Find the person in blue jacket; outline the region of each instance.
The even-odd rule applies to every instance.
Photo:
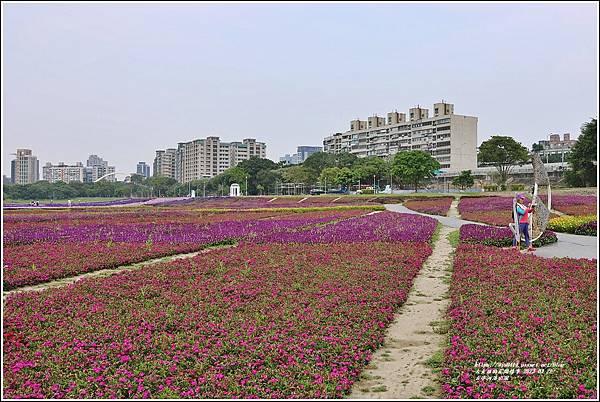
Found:
[[[525,238],[525,243],[528,251],[533,251],[534,249],[530,242],[529,233],[529,214],[534,212],[534,207],[530,204],[527,206],[525,205],[526,199],[523,194],[517,194],[517,202],[515,206],[518,217],[519,227],[519,233],[523,234]],[[513,246],[516,246],[516,239],[513,238]]]

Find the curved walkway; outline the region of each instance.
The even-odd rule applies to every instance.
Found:
[[[584,236],[562,233],[556,233],[558,242],[536,249],[534,253],[535,255],[548,258],[557,257],[563,257],[597,259],[598,250],[597,249],[597,237],[591,236]],[[454,228],[459,228],[464,224],[472,224],[485,225],[484,223],[469,221],[453,217],[448,217],[426,214],[417,212],[398,204],[385,204],[386,209],[390,211],[423,215],[437,219],[442,225]]]

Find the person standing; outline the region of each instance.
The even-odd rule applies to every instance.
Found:
[[[525,205],[526,199],[523,194],[517,194],[517,202],[515,206],[518,218],[519,228],[519,233],[523,233],[525,239],[525,243],[528,251],[533,251],[534,249],[530,241],[529,234],[529,214],[533,213],[534,209],[530,203],[528,206]],[[516,239],[513,239],[513,246],[517,246]]]

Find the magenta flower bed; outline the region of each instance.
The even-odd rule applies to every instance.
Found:
[[[71,206],[84,207],[111,206],[120,206],[129,204],[138,203],[144,202],[149,200],[149,198],[129,198],[125,199],[120,199],[104,201],[76,202],[72,202]],[[27,203],[6,203],[2,205],[5,208],[37,208],[31,206]],[[39,206],[46,207],[69,207],[69,203],[44,203]]]
[[[552,208],[569,215],[579,216],[597,214],[597,197],[594,195],[552,195]],[[546,196],[541,198],[546,202]]]
[[[512,207],[513,197],[506,197],[493,196],[489,197],[461,197],[458,206],[458,210],[462,219],[485,223],[491,225],[502,226],[506,226],[513,221],[512,212]]]
[[[448,336],[450,342],[446,351],[442,376],[444,393],[447,398],[586,398],[593,399],[597,397],[596,369],[597,327],[597,271],[596,260],[560,258],[548,259],[521,254],[516,251],[478,245],[463,244],[457,249],[451,283],[451,304],[449,310],[451,325]],[[497,366],[506,363],[516,363],[518,367],[506,368]]]
[[[58,229],[51,227],[42,230],[34,225],[10,232],[5,238],[4,257],[4,285],[6,289],[45,282],[51,280],[142,261],[152,258],[199,250],[207,245],[246,239],[252,239],[258,236],[324,223],[339,219],[343,219],[365,212],[360,211],[326,212],[286,215],[272,219],[215,222],[211,224],[129,224],[111,225],[107,224],[70,226]]]
[[[345,220],[333,224],[302,230],[287,230],[261,234],[251,241],[262,243],[328,243],[351,242],[387,241],[398,241],[429,242],[437,226],[437,221],[433,218],[411,214],[403,214],[386,211]]]
[[[381,345],[396,310],[406,299],[414,278],[432,249],[427,244],[405,243],[374,243],[306,245],[247,245],[229,250],[216,250],[193,258],[122,273],[111,277],[83,280],[71,286],[39,292],[18,293],[7,297],[4,306],[4,335],[3,396],[8,398],[339,398],[347,393],[376,348]]]
[[[498,227],[475,224],[465,224],[460,227],[460,232],[459,239],[461,243],[482,244],[491,246],[504,247],[512,246],[513,236],[512,231],[506,227]],[[556,234],[550,230],[546,230],[541,237],[533,242],[533,247],[538,247],[558,241]]]
[[[426,198],[409,200],[405,201],[403,205],[408,208],[415,211],[428,214],[432,214],[437,215],[446,216],[453,200],[453,197],[442,197],[440,198]]]

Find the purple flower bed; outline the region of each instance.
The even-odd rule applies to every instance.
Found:
[[[552,195],[552,208],[569,215],[579,216],[597,214],[597,197],[594,195]],[[547,203],[547,198],[545,195],[541,197]]]
[[[574,234],[580,235],[593,236],[597,236],[597,221],[595,220],[590,222],[589,222],[580,226],[575,229]]]
[[[508,247],[512,245],[513,235],[511,230],[506,227],[497,227],[473,224],[466,224],[461,226],[459,239],[461,243],[478,244],[501,247]],[[539,239],[533,242],[533,246],[537,247],[556,242],[557,240],[556,234],[552,231],[546,230]]]
[[[401,241],[426,242],[430,240],[437,226],[437,221],[432,218],[411,214],[403,214],[388,211],[345,220],[340,222],[306,230],[282,231],[275,233],[264,233],[254,238],[252,242],[269,243],[328,243],[384,241]]]
[[[73,202],[71,206],[83,207],[104,206],[117,206],[130,204],[134,203],[143,202],[150,200],[149,198],[130,198],[126,199],[119,199],[115,200],[103,201],[83,202],[77,203]],[[4,208],[37,208],[25,203],[3,203]],[[69,207],[68,203],[45,203],[40,205],[40,207]]]
[[[242,221],[227,221],[210,224],[192,223],[158,224],[151,223],[114,224],[89,224],[74,226],[68,226],[60,228],[28,226],[22,226],[15,230],[5,231],[3,241],[5,245],[29,244],[39,242],[71,242],[94,241],[132,242],[143,243],[147,242],[190,243],[210,243],[228,238],[239,238],[256,233],[268,233],[322,223],[337,219],[343,216],[343,214],[308,218],[300,216],[289,217],[284,219],[254,220]]]

